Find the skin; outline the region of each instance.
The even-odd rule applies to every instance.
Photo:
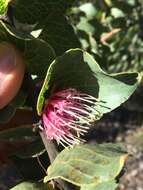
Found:
[[[0,109],[4,108],[7,104],[9,104],[11,100],[15,97],[21,87],[24,76],[25,70],[25,66],[22,55],[21,54],[16,48],[15,46],[11,44],[6,42],[2,42],[0,45]]]

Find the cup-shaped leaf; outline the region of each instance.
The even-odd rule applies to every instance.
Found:
[[[68,51],[64,54],[53,61],[48,70],[47,75],[39,96],[38,101],[37,108],[39,116],[42,112],[44,104],[45,98],[45,94],[49,96],[55,91],[68,88],[74,88],[80,91],[84,92],[97,98],[99,101],[98,105],[96,105],[96,109],[101,115],[111,111],[127,100],[135,90],[139,84],[138,75],[137,73],[121,73],[112,75],[104,72],[90,54],[80,49],[73,49]]]

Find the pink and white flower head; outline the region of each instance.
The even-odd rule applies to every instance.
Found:
[[[79,92],[75,89],[69,88],[70,89],[62,90],[53,94],[48,100],[48,102],[43,111],[42,116],[43,124],[45,133],[48,139],[53,140],[53,139],[57,141],[59,143],[63,144],[64,146],[69,145],[79,144],[81,140],[79,135],[84,135],[84,133],[86,133],[90,126],[92,122],[93,122],[99,118],[99,113],[95,108],[97,102],[96,98],[90,95],[83,93]]]

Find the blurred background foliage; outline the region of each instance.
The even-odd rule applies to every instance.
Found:
[[[143,4],[142,0],[116,0],[83,0],[81,1],[77,1],[68,13],[79,38],[82,48],[93,54],[93,55],[98,62],[102,68],[111,73],[129,71],[137,71],[141,72],[143,68],[143,21]]]

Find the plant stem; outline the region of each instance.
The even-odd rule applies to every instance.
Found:
[[[39,120],[39,118],[37,114],[36,107],[38,93],[36,91],[36,86],[30,75],[28,74],[26,78],[27,81],[25,82],[28,84],[29,90],[27,89],[29,92],[29,98],[31,102],[31,106],[33,107],[33,111],[34,117],[35,122],[38,122]],[[44,145],[49,157],[51,164],[54,161],[57,156],[59,152],[58,153],[58,149],[56,145],[53,141],[47,139],[45,135],[44,131],[39,131],[39,133],[43,142]],[[73,190],[74,188],[68,183],[60,179],[56,179],[58,180],[55,180],[63,190]]]
[[[49,156],[50,162],[52,163],[55,159],[58,154],[58,151],[56,146],[53,141],[47,139],[45,136],[44,132],[40,132],[40,135],[45,147],[47,152]],[[63,190],[73,190],[73,189],[70,184],[60,179],[57,179],[55,180]]]
[[[54,143],[54,142],[50,141],[52,140],[49,140],[46,138],[44,133],[42,132],[40,132],[40,135],[44,145],[46,149],[49,156],[50,162],[52,163],[55,159],[58,154],[58,151],[55,144]]]

